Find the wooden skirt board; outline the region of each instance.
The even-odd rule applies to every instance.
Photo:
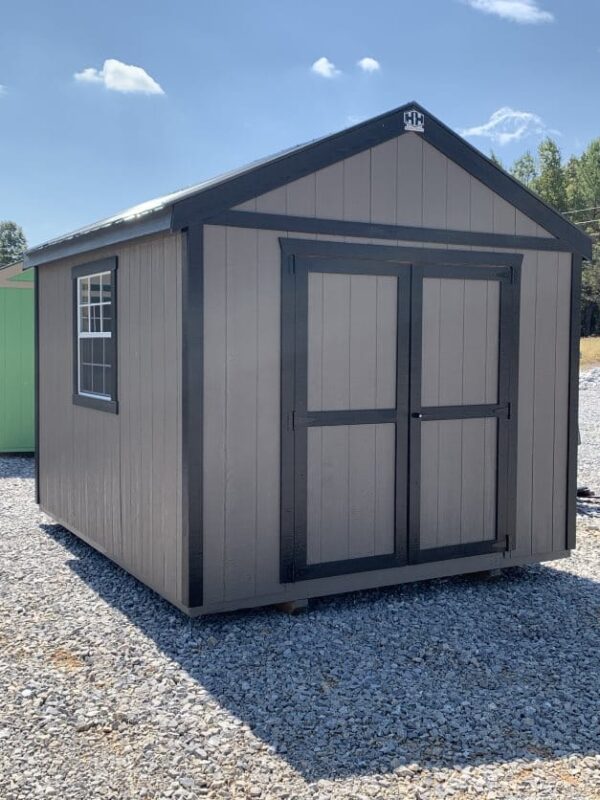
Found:
[[[511,464],[514,457],[516,346],[520,256],[496,254],[326,243],[282,240],[282,493],[281,580],[288,582],[494,552],[510,547],[514,498]]]

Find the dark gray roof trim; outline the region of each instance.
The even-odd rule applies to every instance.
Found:
[[[25,256],[25,268],[31,267],[112,244],[171,229],[171,216],[174,203],[187,197],[209,189],[243,173],[252,172],[262,164],[290,153],[306,145],[298,145],[281,153],[264,158],[246,165],[241,168],[219,175],[203,182],[131,207],[115,215],[29,249]]]
[[[425,130],[420,135],[430,144],[459,165],[562,242],[567,250],[591,259],[592,241],[574,225],[419,105],[413,102],[340,132],[290,149],[191,187],[140,205],[101,222],[29,250],[25,258],[25,267],[38,265],[67,256],[164,230],[180,230],[194,223],[205,221],[241,203],[404,133],[404,110],[417,109],[426,115]]]
[[[101,227],[94,227],[90,230],[84,230],[31,249],[25,254],[24,261],[26,269],[100,248],[113,245],[144,236],[170,230],[171,214],[171,208],[169,207],[146,213],[138,218],[131,220],[124,219]]]

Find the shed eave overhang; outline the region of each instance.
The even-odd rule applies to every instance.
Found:
[[[94,229],[80,233],[75,233],[67,237],[53,241],[27,251],[24,257],[24,269],[27,269],[101,248],[116,245],[134,239],[167,231],[171,229],[171,220],[172,208],[168,206],[133,220],[122,220]]]

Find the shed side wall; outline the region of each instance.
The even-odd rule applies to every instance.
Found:
[[[180,603],[182,590],[181,516],[181,445],[180,422],[181,392],[181,235],[164,235],[43,266],[39,269],[40,379],[40,485],[42,509],[172,601]],[[118,256],[118,415],[73,405],[72,283],[71,270],[75,265],[114,255]]]

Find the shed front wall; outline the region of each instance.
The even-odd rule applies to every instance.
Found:
[[[551,557],[566,552],[567,444],[571,253],[523,250],[520,317],[516,526],[516,548],[511,552],[286,584],[280,583],[280,302],[281,232],[206,225],[204,236],[204,470],[203,482],[204,608],[208,611],[385,584]],[[240,206],[241,210],[355,221],[366,221],[548,238],[549,234],[415,135],[407,134]],[[292,238],[441,248],[445,245],[293,233]],[[483,251],[487,248],[457,245],[454,249]]]
[[[182,245],[181,234],[154,237],[39,267],[39,444],[40,500],[41,509],[176,604],[181,604],[183,580],[181,538],[181,285]],[[117,280],[118,414],[73,405],[73,316],[72,267],[109,256],[118,258]]]

